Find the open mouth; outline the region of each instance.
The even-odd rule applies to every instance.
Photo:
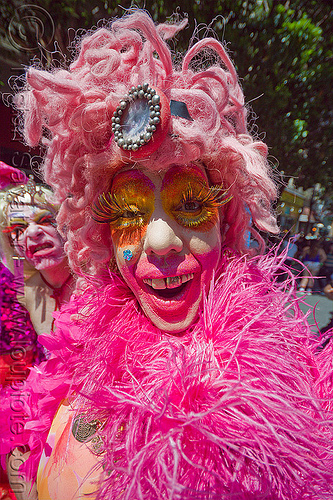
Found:
[[[149,287],[149,291],[153,293],[156,296],[161,298],[168,299],[174,298],[181,294],[185,289],[193,278],[195,274],[191,273],[178,276],[174,276],[165,278],[155,279],[143,279],[143,282]]]
[[[29,249],[31,255],[34,256],[42,255],[46,253],[51,249],[53,249],[53,247],[52,243],[48,242],[42,244],[34,246]]]

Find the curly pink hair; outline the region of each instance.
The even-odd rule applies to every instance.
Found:
[[[256,140],[247,132],[244,100],[235,69],[221,43],[213,38],[206,38],[194,44],[177,65],[173,63],[171,52],[165,40],[171,38],[186,25],[187,21],[156,25],[146,12],[138,10],[84,36],[78,46],[77,57],[67,70],[59,69],[48,72],[31,67],[27,74],[27,89],[16,96],[16,105],[24,114],[24,136],[28,144],[34,146],[42,139],[47,151],[43,169],[46,181],[53,187],[58,200],[62,205],[58,217],[59,229],[67,235],[66,247],[72,267],[77,271],[83,269],[98,272],[112,256],[112,246],[109,232],[91,218],[91,207],[99,194],[109,189],[113,175],[125,162],[123,151],[111,139],[111,118],[120,101],[131,87],[145,82],[157,87],[170,99],[186,103],[192,121],[176,116],[172,116],[169,132],[160,147],[143,163],[156,171],[163,165],[182,164],[199,161],[205,165],[211,183],[223,183],[233,197],[225,207],[222,225],[226,245],[240,252],[246,252],[245,232],[249,229],[250,218],[259,229],[277,233],[276,221],[270,209],[271,201],[276,198],[277,192],[267,160],[267,147],[262,141]],[[204,68],[198,61],[205,55]],[[212,62],[207,68],[207,60]]]

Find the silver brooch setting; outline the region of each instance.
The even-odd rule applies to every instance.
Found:
[[[144,83],[143,85],[133,86],[125,97],[121,100],[112,117],[112,129],[115,141],[123,150],[136,151],[150,141],[155,131],[161,120],[161,99],[156,90],[150,87],[148,83]]]

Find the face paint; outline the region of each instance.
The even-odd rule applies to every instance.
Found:
[[[203,232],[207,231],[217,224],[219,216],[219,207],[228,201],[223,190],[220,186],[213,186],[209,187],[207,180],[196,165],[191,165],[180,170],[179,167],[172,167],[166,174],[163,181],[161,193],[161,197],[164,210],[181,225],[185,227]]]
[[[195,166],[177,166],[154,173],[143,168],[121,171],[114,179],[111,190],[111,195],[121,207],[121,216],[110,222],[111,234],[118,268],[139,302],[144,312],[156,326],[169,333],[179,333],[189,327],[198,316],[203,297],[207,293],[214,269],[217,267],[221,250],[221,239],[218,208],[212,207],[211,194],[204,168]],[[133,217],[136,225],[140,226],[140,238],[135,232],[129,233],[128,227],[132,224],[132,220],[125,211],[128,205],[133,205],[140,214]],[[189,183],[196,198],[188,198]],[[130,260],[125,259],[130,250],[132,256]],[[114,218],[115,211],[112,207],[110,217]]]
[[[64,260],[65,256],[62,239],[58,232],[56,227],[55,214],[46,209],[36,206],[20,204],[12,206],[9,206],[7,214],[8,226],[5,231],[9,236],[13,246],[18,255],[24,257],[32,266],[38,270],[46,269],[56,266]]]
[[[112,184],[110,192],[100,196],[93,210],[94,214],[94,219],[98,222],[109,222],[110,226],[112,239],[119,245],[133,244],[139,242],[153,211],[154,203],[154,186],[139,170],[128,170],[119,173],[115,178]]]

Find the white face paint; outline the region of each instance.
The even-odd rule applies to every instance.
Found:
[[[21,204],[9,206],[7,214],[8,225],[7,231],[13,245],[18,255],[24,257],[28,263],[38,270],[48,269],[58,265],[64,260],[65,256],[62,239],[56,228],[55,214],[46,208],[36,206]]]
[[[116,174],[109,194],[111,202],[110,226],[112,239],[118,267],[125,280],[137,298],[143,310],[156,326],[165,331],[172,333],[182,332],[191,325],[198,315],[204,294],[207,293],[213,273],[218,264],[221,251],[221,237],[219,221],[219,206],[210,187],[203,167],[191,166],[173,166],[159,173],[153,173],[140,166],[136,169],[124,169]]]

